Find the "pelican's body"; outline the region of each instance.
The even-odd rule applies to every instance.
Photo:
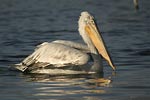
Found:
[[[114,67],[109,56],[107,52],[101,36],[100,35],[95,24],[93,20],[93,17],[87,12],[82,12],[79,21],[79,31],[84,41],[87,45],[82,44],[70,41],[61,40],[57,40],[49,43],[47,42],[45,42],[38,46],[37,47],[33,53],[26,58],[20,63],[15,65],[15,68],[21,70],[22,72],[27,71],[31,73],[37,73],[56,74],[54,75],[61,74],[81,74],[97,72],[103,72],[103,69],[102,62],[100,54],[108,61],[110,65],[114,68]],[[91,55],[93,60],[93,63],[92,68],[89,64],[90,59],[90,55]]]

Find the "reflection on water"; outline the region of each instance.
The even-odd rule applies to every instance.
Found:
[[[36,99],[47,99],[51,98],[56,99],[67,99],[71,98],[76,99],[87,99],[91,100],[96,99],[96,100],[100,97],[96,97],[104,94],[108,92],[102,87],[110,87],[111,81],[111,80],[112,79],[100,78],[93,76],[89,75],[67,76],[57,76],[43,75],[39,75],[29,74],[27,75],[19,73],[12,72],[14,73],[4,75],[2,78],[3,78],[4,82],[0,81],[2,82],[0,86],[3,91],[1,91],[1,95],[3,95],[3,98],[6,99],[29,99],[29,100]],[[12,82],[9,81],[13,80],[12,81]],[[9,75],[9,79],[8,77]]]
[[[42,85],[41,87],[33,88],[37,91],[39,91],[33,96],[64,96],[68,95],[69,96],[73,96],[77,94],[83,95],[94,94],[104,94],[106,91],[102,89],[101,89],[97,87],[109,86],[111,80],[102,78],[94,79],[92,78],[91,80],[90,78],[88,79],[84,78],[87,76],[74,77],[76,76],[55,76],[43,75],[39,75],[35,77],[35,74],[32,78],[32,76],[28,78],[29,80],[27,81],[38,82],[37,85]]]
[[[148,9],[150,9],[150,0],[139,0],[140,9],[135,11],[132,0],[108,0],[98,0],[100,1],[83,0],[77,1],[79,0],[70,1],[72,0],[0,0],[0,70],[0,95],[2,100],[64,100],[68,99],[79,100],[150,100],[150,74],[149,76],[150,69],[150,62],[149,58],[150,52],[150,38],[149,40],[150,34],[150,13]],[[64,39],[71,40],[79,42],[83,42],[81,38],[78,33],[77,24],[78,19],[80,12],[86,10],[93,14],[97,20],[97,23],[100,28],[101,32],[106,43],[109,51],[116,66],[117,66],[117,70],[115,74],[112,71],[104,61],[104,77],[98,77],[89,75],[67,76],[34,75],[34,74],[29,75],[18,72],[8,70],[10,64],[14,64],[19,62],[28,55],[32,52],[35,46],[45,41],[52,41],[58,39]]]

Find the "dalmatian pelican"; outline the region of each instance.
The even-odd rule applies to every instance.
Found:
[[[85,12],[81,12],[81,15],[78,22],[79,28],[78,27],[79,32],[85,43],[86,44],[81,44],[76,42],[64,40],[58,40],[50,42],[45,42],[37,46],[34,52],[26,58],[20,63],[14,65],[15,68],[23,72],[35,73],[48,74],[56,75],[61,74],[74,74],[103,73],[102,58],[103,57],[109,64],[112,68],[114,70],[115,70],[115,66],[113,64],[103,40],[101,35],[99,31],[93,16],[88,13],[89,12],[83,11]],[[92,60],[89,59],[93,58],[92,59]]]

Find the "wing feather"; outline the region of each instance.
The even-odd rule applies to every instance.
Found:
[[[56,40],[54,41],[53,42],[53,43],[57,43],[61,44],[74,48],[82,51],[86,53],[89,53],[90,51],[87,45],[76,42],[65,40]]]
[[[73,65],[83,65],[87,63],[89,59],[89,56],[85,53],[72,47],[57,43],[49,43],[45,42],[38,46],[37,47],[33,53],[23,60],[21,64],[27,67],[23,67],[25,70],[28,66],[28,68],[32,69],[42,67],[49,66],[47,65],[52,65],[57,68],[58,67],[62,67],[70,65],[72,66]],[[22,71],[24,71],[23,69]]]

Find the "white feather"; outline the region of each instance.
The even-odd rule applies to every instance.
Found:
[[[36,52],[34,52],[23,61],[23,62],[25,65],[29,65],[32,64],[27,62],[37,63],[40,62],[44,63],[48,63],[50,65],[55,65],[55,67],[62,67],[70,64],[71,65],[82,65],[86,63],[87,63],[87,62],[89,58],[87,54],[83,52],[78,50],[62,44],[56,43],[45,43],[38,46],[39,48],[34,51]]]

